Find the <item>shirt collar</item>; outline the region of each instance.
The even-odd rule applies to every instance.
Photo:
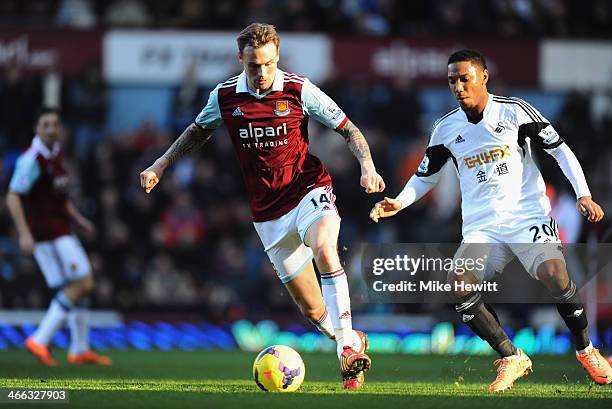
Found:
[[[238,93],[242,93],[247,92],[257,97],[262,97],[266,95],[272,91],[283,91],[284,87],[284,72],[277,67],[274,80],[271,89],[261,94],[258,94],[251,90],[248,84],[248,80],[245,72],[243,71],[238,77],[236,91]]]
[[[35,135],[32,142],[32,147],[38,152],[46,159],[51,159],[55,158],[58,154],[60,150],[60,146],[59,142],[55,142],[51,151],[42,141],[38,135]]]

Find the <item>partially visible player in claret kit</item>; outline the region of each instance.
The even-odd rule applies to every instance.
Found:
[[[60,143],[61,131],[61,117],[58,109],[44,108],[38,114],[35,129],[36,134],[29,148],[18,158],[15,170],[12,176],[6,200],[7,206],[16,226],[21,250],[25,255],[33,255],[49,287],[56,292],[46,314],[35,332],[25,340],[25,348],[43,364],[49,366],[58,365],[48,347],[54,334],[68,321],[71,336],[68,357],[69,364],[86,364],[111,365],[111,360],[92,351],[89,345],[89,330],[88,315],[89,295],[95,285],[88,257],[71,227],[71,220],[85,231],[94,232],[94,225],[78,211],[67,195],[68,177],[64,165],[64,154]]]
[[[456,168],[459,179],[462,199],[463,239],[456,256],[487,255],[489,272],[500,273],[515,256],[531,276],[545,286],[555,300],[558,311],[571,333],[575,344],[577,359],[595,383],[604,384],[612,383],[612,368],[589,340],[586,315],[575,284],[569,277],[557,232],[556,222],[548,216],[551,207],[545,192],[545,184],[532,156],[532,149],[540,149],[554,157],[575,191],[578,210],[592,223],[602,220],[604,213],[599,205],[593,201],[583,171],[576,157],[550,123],[532,106],[522,99],[489,94],[486,87],[489,75],[484,57],[474,50],[461,50],[452,54],[448,61],[448,85],[459,106],[439,119],[434,125],[424,160],[397,198],[387,198],[375,204],[370,214],[373,221],[392,216],[424,196],[438,181],[441,169],[449,163]],[[496,379],[488,387],[492,393],[511,388],[515,380],[527,374],[532,368],[531,360],[524,352],[515,347],[504,331],[492,307],[484,303],[479,292],[457,293],[456,310],[467,325],[499,354]],[[483,281],[484,271],[470,277],[449,273],[449,282],[465,282],[472,279]]]
[[[148,194],[158,182],[167,168],[181,156],[201,148],[223,121],[235,149],[244,178],[255,228],[278,275],[301,310],[325,335],[336,341],[344,389],[358,390],[364,382],[364,372],[372,365],[367,350],[367,336],[353,329],[347,277],[336,250],[341,220],[334,202],[331,177],[321,161],[308,152],[308,121],[311,117],[342,135],[361,166],[361,185],[367,193],[382,192],[385,186],[381,176],[377,173],[365,138],[335,102],[306,78],[296,74],[285,72],[278,68],[280,40],[273,25],[254,23],[244,29],[237,38],[238,57],[244,69],[241,74],[217,85],[210,95],[206,106],[168,150],[140,175],[142,186]],[[321,274],[321,289],[318,284],[313,265],[313,258]]]

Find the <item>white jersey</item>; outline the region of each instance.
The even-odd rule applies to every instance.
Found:
[[[458,107],[435,122],[425,156],[415,176],[427,181],[438,179],[441,168],[448,162],[453,162],[459,178],[462,197],[463,236],[486,227],[495,227],[511,226],[523,220],[546,215],[552,210],[545,192],[545,183],[532,157],[531,148],[554,149],[564,142],[546,119],[533,107],[521,99],[490,95],[482,117],[478,123],[471,123],[464,112]]]

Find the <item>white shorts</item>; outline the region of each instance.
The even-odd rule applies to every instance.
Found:
[[[46,280],[48,287],[52,289],[57,289],[62,287],[69,282],[73,281],[91,274],[91,266],[87,256],[81,244],[76,236],[72,235],[64,235],[53,240],[40,242],[35,243],[33,254],[36,261]]]
[[[278,219],[264,222],[254,223],[255,228],[261,240],[265,250],[278,276],[283,283],[289,282],[300,274],[313,257],[311,249],[304,244],[304,238],[309,227],[320,218],[326,215],[331,215],[340,219],[335,203],[335,197],[330,186],[324,186],[312,190],[303,198],[296,207]]]
[[[478,230],[467,234],[464,238],[461,245],[455,254],[455,258],[460,257],[465,258],[486,257],[486,267],[484,271],[476,271],[477,278],[489,280],[494,276],[501,273],[506,265],[516,257],[531,277],[537,280],[537,270],[541,263],[548,260],[559,259],[565,261],[558,233],[557,223],[551,216],[541,216],[512,227],[496,228],[496,227]]]

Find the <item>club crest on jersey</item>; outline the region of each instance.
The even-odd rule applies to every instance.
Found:
[[[61,191],[66,191],[67,189],[69,180],[67,175],[62,175],[54,177],[53,181],[53,185],[54,189]]]
[[[504,122],[500,121],[497,124],[496,128],[494,129],[494,133],[500,135],[501,135],[505,132],[506,128]]]
[[[274,111],[277,116],[287,116],[291,111],[287,100],[278,100],[280,101],[276,101],[276,106]]]

